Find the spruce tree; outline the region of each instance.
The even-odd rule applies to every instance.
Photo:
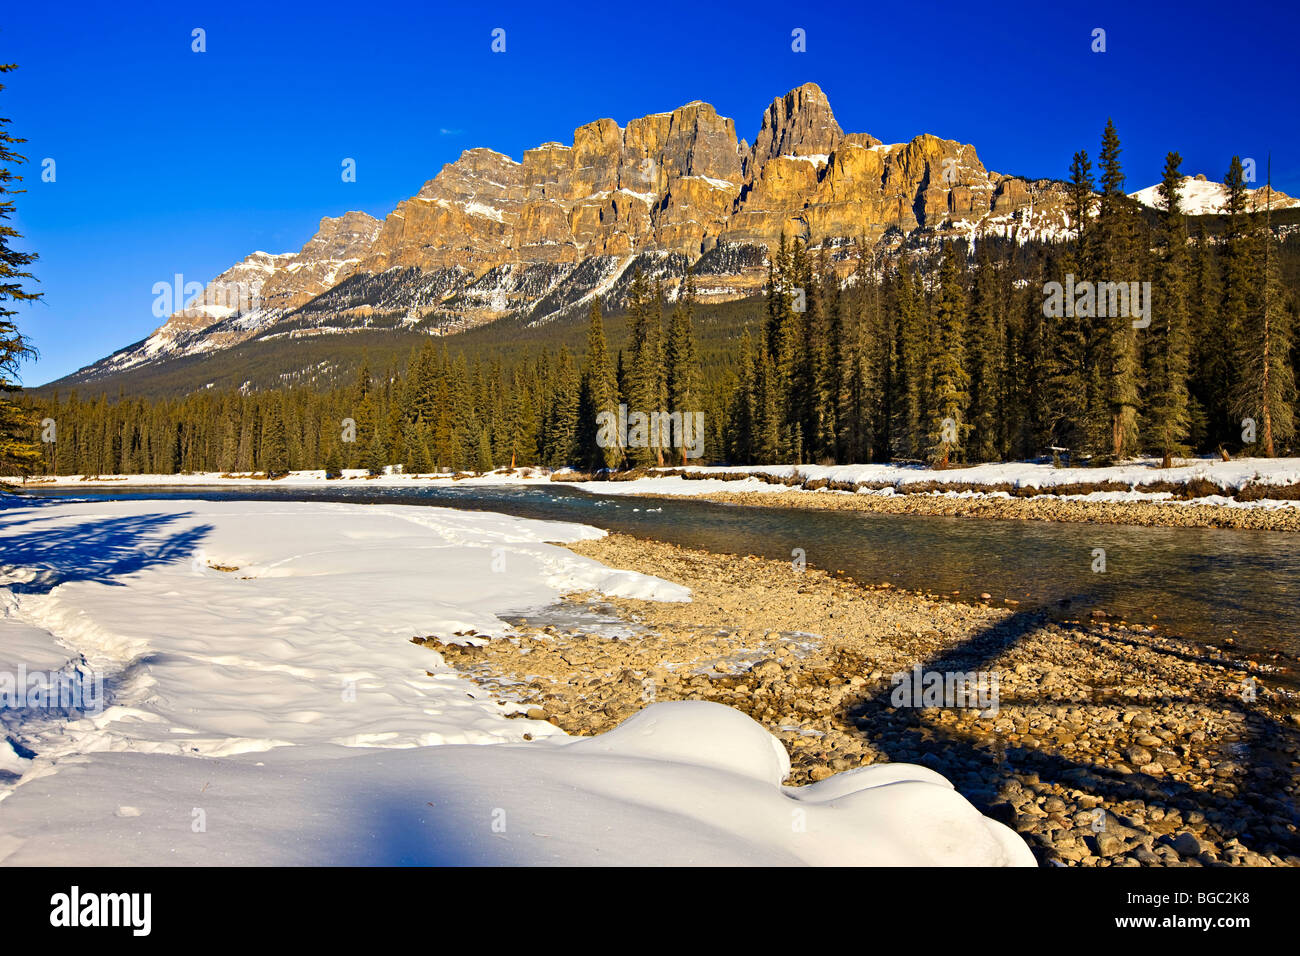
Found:
[[[1251,406],[1244,398],[1251,395],[1258,383],[1250,380],[1257,370],[1256,364],[1245,359],[1261,344],[1254,337],[1250,322],[1253,298],[1256,292],[1257,270],[1254,254],[1257,247],[1250,234],[1248,199],[1243,166],[1238,156],[1233,156],[1224,181],[1226,196],[1224,207],[1226,222],[1222,240],[1223,260],[1221,320],[1227,344],[1224,355],[1227,378],[1225,396],[1228,416],[1259,418],[1260,410]],[[1231,440],[1238,437],[1239,428],[1230,420],[1220,423],[1219,431]]]
[[[1101,447],[1115,460],[1135,455],[1139,446],[1139,386],[1140,368],[1137,338],[1131,314],[1115,314],[1095,317],[1093,328],[1100,332],[1099,351],[1105,409],[1109,417],[1109,443]],[[1134,203],[1123,193],[1124,177],[1120,161],[1121,145],[1113,123],[1109,119],[1104,132],[1099,162],[1101,171],[1099,209],[1096,226],[1097,249],[1093,264],[1100,274],[1090,277],[1094,282],[1127,283],[1138,279]],[[1101,297],[1099,293],[1096,310],[1101,311]]]
[[[971,459],[978,461],[992,461],[998,457],[998,431],[1003,415],[1000,391],[1004,350],[1004,334],[999,307],[1000,291],[993,261],[986,241],[977,245],[974,287],[969,326],[967,355],[969,364],[970,392]]]
[[[929,461],[937,467],[946,468],[955,460],[960,460],[971,425],[965,420],[969,398],[970,377],[966,366],[965,345],[967,308],[963,258],[950,241],[945,244],[939,276],[939,286],[935,320],[935,353],[931,362],[932,384],[930,391],[933,403],[929,411],[927,454]]]
[[[568,347],[561,347],[558,356],[547,420],[545,440],[547,464],[556,468],[570,466],[577,462],[578,444],[578,430],[579,380],[577,370]]]
[[[580,443],[586,451],[585,457],[589,465],[601,468],[614,468],[622,462],[624,454],[619,438],[602,449],[596,441],[599,434],[597,416],[603,414],[617,417],[619,397],[615,370],[611,364],[604,328],[600,296],[595,296],[590,307],[587,343],[587,357],[583,375],[583,393]]]
[[[895,317],[896,355],[894,375],[897,393],[894,456],[915,459],[923,453],[928,391],[930,341],[928,316],[919,280],[907,258],[902,257],[892,284],[892,306]]]
[[[1076,261],[1082,264],[1089,231],[1089,223],[1095,203],[1094,184],[1090,160],[1087,151],[1077,151],[1073,157],[1070,169],[1069,191],[1069,207],[1070,223],[1075,235]]]
[[[669,410],[686,412],[694,409],[701,397],[701,374],[694,328],[694,317],[696,298],[693,273],[688,269],[671,316],[665,351],[666,381],[666,394]]]
[[[1230,419],[1226,389],[1228,379],[1229,347],[1221,320],[1222,296],[1217,257],[1202,221],[1198,222],[1195,241],[1192,248],[1192,272],[1189,302],[1191,313],[1191,371],[1189,379],[1189,411],[1192,445],[1197,448],[1210,449],[1220,446],[1227,438],[1223,431],[1225,425]]]
[[[742,331],[737,382],[732,395],[729,419],[727,451],[732,461],[741,464],[752,464],[754,460],[755,412],[755,394],[756,368],[753,342],[748,327]]]
[[[432,472],[433,468],[423,430],[417,422],[406,422],[403,427],[403,442],[405,453],[403,463],[405,472],[412,474],[427,474]]]
[[[1270,171],[1265,212],[1254,212],[1255,223],[1249,241],[1257,271],[1256,285],[1238,342],[1237,352],[1240,375],[1235,397],[1236,414],[1256,418],[1257,452],[1266,457],[1274,457],[1278,443],[1287,443],[1294,434],[1295,379],[1291,356],[1293,342],[1292,318],[1284,303],[1276,248],[1277,241],[1271,227],[1272,192]]]
[[[700,411],[702,378],[694,329],[695,289],[693,273],[688,269],[671,316],[665,350],[665,391],[668,411],[680,414],[684,423],[688,416]],[[680,450],[681,462],[686,464],[684,443]]]
[[[1158,191],[1163,206],[1158,249],[1158,270],[1153,288],[1152,321],[1151,375],[1148,402],[1148,426],[1154,446],[1163,457],[1163,465],[1168,468],[1175,454],[1185,454],[1190,419],[1187,384],[1190,342],[1187,297],[1187,235],[1181,208],[1181,156],[1176,152],[1169,152]]]
[[[477,444],[476,463],[476,469],[481,475],[492,471],[494,467],[490,437],[488,431],[485,427],[479,430],[479,439]]]
[[[266,472],[268,477],[275,477],[288,471],[288,456],[282,398],[274,394],[268,401],[264,412],[265,416],[261,439],[260,460],[262,469]]]
[[[11,399],[20,392],[19,366],[23,360],[36,354],[27,337],[20,332],[14,319],[18,310],[7,307],[6,302],[30,302],[39,299],[41,294],[25,291],[23,281],[35,278],[26,268],[37,259],[36,254],[21,252],[11,248],[11,242],[22,237],[8,222],[15,214],[15,202],[11,197],[25,192],[11,187],[23,178],[10,168],[10,164],[21,164],[27,159],[10,148],[26,140],[13,137],[7,130],[9,119],[0,116],[0,475],[17,472],[25,475],[37,469],[42,459],[42,452],[35,440],[38,422],[28,411]],[[16,69],[15,64],[0,64],[0,75]],[[0,83],[0,93],[6,87]]]
[[[642,413],[648,419],[653,413],[664,411],[665,395],[662,337],[661,299],[650,288],[639,268],[629,289],[629,315],[632,322],[629,367],[626,372],[627,382],[626,391],[629,414]],[[628,458],[636,465],[663,464],[663,450],[659,445],[660,435],[648,435],[647,447],[633,447],[628,450]]]
[[[371,427],[368,431],[369,437],[364,454],[364,466],[371,475],[379,475],[389,463],[387,459],[387,454],[381,431],[378,427]]]

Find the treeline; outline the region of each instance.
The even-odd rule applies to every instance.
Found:
[[[1282,249],[1263,212],[1249,209],[1242,164],[1235,156],[1226,177],[1226,229],[1215,242],[1201,228],[1190,241],[1179,198],[1181,158],[1169,153],[1160,189],[1164,207],[1153,225],[1123,189],[1119,140],[1109,123],[1104,134],[1096,184],[1087,152],[1076,153],[1071,170],[1071,241],[1041,246],[1027,262],[987,242],[947,244],[925,274],[906,258],[887,268],[862,255],[849,282],[838,281],[823,252],[815,264],[799,244],[778,247],[768,285],[766,327],[741,341],[741,385],[731,398],[726,458],[740,463],[924,460],[934,464],[1036,458],[1056,449],[1098,464],[1146,453],[1162,457],[1227,448],[1271,457],[1294,446],[1297,289],[1281,284]],[[1085,290],[1065,303],[1051,301],[1052,282],[1063,295]]]
[[[470,359],[427,341],[400,369],[361,370],[352,386],[325,391],[200,394],[167,401],[49,399],[33,401],[35,417],[46,420],[42,470],[62,474],[240,472],[401,466],[415,473],[542,464],[590,470],[682,461],[681,436],[649,434],[637,413],[703,413],[703,460],[751,463],[925,460],[937,464],[1034,458],[1065,449],[1074,462],[1245,449],[1256,455],[1284,454],[1295,448],[1297,256],[1295,237],[1282,244],[1263,210],[1251,209],[1242,163],[1234,157],[1224,181],[1227,194],[1223,233],[1211,239],[1201,227],[1190,238],[1179,199],[1180,156],[1169,153],[1160,190],[1163,207],[1154,218],[1124,194],[1119,139],[1108,123],[1095,171],[1082,150],[1071,163],[1070,239],[1026,248],[989,240],[893,254],[859,244],[838,256],[782,241],[770,259],[765,318],[744,330],[729,352],[702,362],[695,336],[696,303],[691,276],[670,293],[637,275],[628,296],[629,343],[614,355],[608,348],[599,299],[592,304],[585,355],[521,345],[511,358]],[[624,422],[615,442],[601,439],[600,419]]]
[[[544,350],[508,366],[500,359],[472,363],[427,340],[404,367],[375,375],[366,363],[350,387],[321,392],[303,388],[253,394],[200,392],[181,399],[148,402],[138,399],[80,401],[76,396],[32,402],[43,447],[42,472],[54,474],[167,474],[199,471],[284,473],[288,470],[362,468],[377,472],[393,464],[412,474],[529,465],[603,467],[662,460],[660,449],[601,448],[597,442],[596,413],[607,406],[617,412],[618,395],[629,395],[658,411],[670,400],[694,406],[700,373],[694,354],[693,297],[689,289],[679,296],[667,329],[663,328],[664,293],[638,278],[633,290],[642,317],[627,365],[622,352],[612,358],[606,349],[599,299],[591,306],[593,348],[581,367],[567,348]],[[705,414],[713,433],[704,442],[720,444],[720,415]],[[656,370],[648,380],[640,370]],[[667,374],[669,368],[691,372]]]

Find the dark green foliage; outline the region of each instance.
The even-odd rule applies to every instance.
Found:
[[[26,140],[11,136],[7,130],[9,119],[0,116],[0,475],[18,473],[27,474],[40,469],[42,462],[49,468],[51,452],[47,446],[44,456],[32,430],[37,424],[29,409],[23,407],[14,400],[21,391],[18,372],[21,361],[36,354],[28,340],[19,330],[14,320],[17,311],[7,307],[6,302],[29,302],[40,298],[40,294],[25,291],[22,281],[34,279],[26,267],[35,261],[38,256],[11,248],[11,241],[22,237],[8,222],[15,214],[15,203],[11,197],[24,192],[11,186],[21,178],[9,165],[25,162],[26,158],[10,148]],[[0,74],[12,71],[16,65],[0,65]]]

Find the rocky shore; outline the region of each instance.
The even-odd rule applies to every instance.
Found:
[[[607,731],[653,700],[708,699],[745,711],[783,741],[792,757],[791,785],[806,784],[856,766],[893,761],[922,763],[944,774],[973,804],[1019,831],[1043,864],[1099,866],[1176,865],[1299,865],[1300,708],[1280,682],[1295,661],[1258,661],[1171,637],[1152,626],[1115,621],[1054,622],[1039,613],[989,605],[964,605],[885,587],[866,587],[823,572],[759,558],[721,555],[618,535],[570,546],[608,565],[660,576],[692,588],[689,605],[570,595],[575,608],[623,620],[636,635],[619,638],[606,628],[541,626],[520,620],[513,635],[481,643],[470,633],[433,635],[421,641],[522,716],[551,722],[573,735]],[[958,706],[901,706],[895,673],[986,676],[995,695]],[[853,500],[863,497],[802,495],[806,500]]]
[[[869,493],[838,493],[832,490],[810,491],[793,489],[788,491],[758,492],[703,491],[693,497],[740,505],[862,511],[891,514],[1035,520],[1170,527],[1203,527],[1287,531],[1300,531],[1300,508],[1283,506],[1242,508],[1224,504],[1190,503],[1177,501],[1085,500],[1045,494],[1028,497],[1004,497],[992,494],[953,495],[926,493],[881,494]],[[680,497],[650,495],[646,497]]]

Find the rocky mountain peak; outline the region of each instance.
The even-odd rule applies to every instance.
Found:
[[[488,148],[467,149],[379,222],[361,211],[321,219],[317,233],[294,255],[251,257],[216,280],[239,282],[256,293],[252,309],[204,302],[147,343],[124,350],[87,371],[102,374],[166,356],[212,351],[258,336],[389,323],[449,332],[509,315],[536,314],[540,322],[602,294],[614,303],[637,268],[671,280],[695,264],[702,300],[722,300],[756,293],[765,281],[767,251],[783,237],[842,251],[854,240],[895,242],[920,230],[933,242],[950,235],[997,235],[1021,241],[1064,234],[1066,199],[1061,184],[989,173],[972,146],[926,134],[888,146],[866,133],[842,131],[821,88],[809,82],[771,101],[752,148],[737,138],[735,122],[701,100],[620,123],[603,117],[575,128],[570,144],[550,141],[524,151],[521,162]],[[849,256],[834,253],[835,268],[848,270]]]
[[[758,166],[770,159],[785,155],[801,156],[828,155],[833,151],[844,135],[835,118],[826,95],[815,83],[806,83],[773,100],[764,115],[761,128],[753,148],[753,155]]]
[[[261,289],[261,309],[266,310],[287,310],[303,304],[353,273],[360,262],[368,256],[379,233],[381,224],[377,219],[361,211],[349,211],[338,217],[322,217],[317,233],[302,247],[299,253],[283,264],[266,280]]]

